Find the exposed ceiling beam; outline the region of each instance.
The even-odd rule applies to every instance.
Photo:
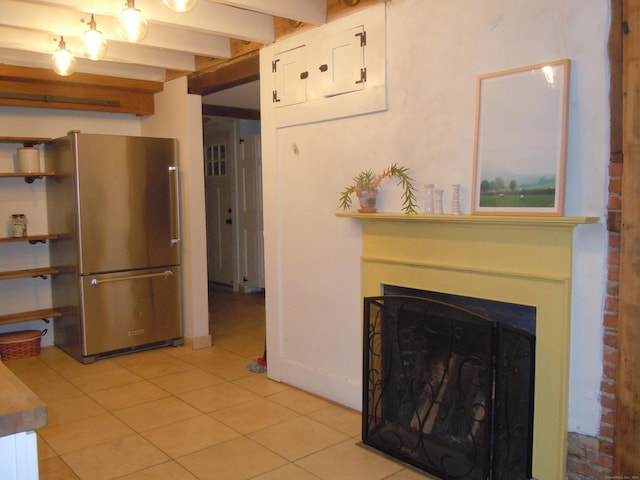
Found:
[[[193,73],[188,76],[188,85],[190,93],[201,95],[205,95],[230,88],[259,79],[259,51],[257,50],[219,64],[198,71]]]
[[[262,13],[233,7],[205,0],[198,2],[194,9],[186,13],[177,13],[169,9],[159,0],[136,0],[135,5],[142,13],[150,24],[154,26],[163,24],[189,31],[198,31],[209,34],[265,43],[269,43],[274,40],[273,17]],[[71,14],[92,13],[104,16],[117,17],[126,2],[116,2],[112,0],[93,0],[89,3],[85,0],[48,0],[47,3],[58,10],[67,10]],[[6,3],[28,4],[29,8],[38,4],[37,0],[3,0],[3,17]],[[62,16],[62,11],[57,14]]]
[[[191,71],[195,70],[195,56],[189,53],[170,50],[162,50],[142,45],[129,46],[119,42],[109,42],[106,56],[103,62],[112,62],[129,63],[176,70]],[[47,54],[47,62],[50,66],[50,56],[58,46],[60,36],[34,30],[24,30],[0,25],[0,48],[5,48]],[[83,58],[81,39],[65,36],[66,48],[70,50],[78,61]]]
[[[108,62],[100,61],[96,62],[83,58],[78,57],[76,73],[82,73],[115,77],[121,77],[124,79],[131,79],[164,82],[166,78],[166,70],[162,68],[138,65],[126,63]],[[8,66],[31,67],[47,69],[51,70],[51,53],[46,54],[8,49],[0,49],[0,64],[4,64]],[[71,79],[77,74],[74,74],[69,77],[59,77],[60,80]]]
[[[314,25],[318,25],[326,23],[327,19],[327,0],[218,0],[219,2],[228,5],[260,12],[266,14],[276,17],[281,17]]]
[[[202,104],[202,114],[208,116],[215,116],[254,120],[260,120],[260,110],[216,105]]]
[[[39,42],[30,50],[52,52],[57,48],[57,43],[52,39],[62,34],[67,38],[80,38],[87,29],[90,16],[87,12],[54,6],[35,4],[13,0],[3,0],[0,24],[8,28],[25,29],[24,33],[18,30],[12,35],[0,35],[0,46],[8,47],[4,43],[21,41],[29,45],[22,37],[38,30],[44,37],[49,34],[47,43]],[[99,14],[94,16],[98,28],[109,43],[120,43],[128,48],[134,49],[140,46],[155,47],[160,49],[189,52],[194,55],[222,58],[230,58],[229,38],[178,28],[171,28],[164,25],[155,25],[149,29],[148,36],[137,44],[126,43],[116,34],[117,18]],[[71,53],[80,54],[79,50]]]
[[[0,105],[98,111],[124,113],[132,113],[138,115],[148,115],[154,112],[154,94],[163,90],[163,83],[134,80],[77,73],[71,78],[58,76],[50,69],[39,69],[0,65]]]

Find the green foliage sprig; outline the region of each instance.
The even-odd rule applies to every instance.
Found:
[[[372,170],[365,170],[361,172],[353,179],[353,183],[345,188],[340,194],[339,200],[340,206],[343,210],[349,210],[352,204],[351,194],[366,191],[376,190],[382,181],[387,178],[394,177],[398,178],[398,185],[401,185],[403,190],[402,197],[402,209],[405,214],[417,214],[417,209],[416,190],[412,183],[413,179],[408,175],[408,168],[399,166],[396,162],[377,175],[373,174]]]

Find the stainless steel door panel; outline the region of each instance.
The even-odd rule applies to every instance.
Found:
[[[177,198],[177,142],[173,139],[77,134],[77,179],[79,222],[80,270],[82,274],[143,268],[180,264],[179,229]]]
[[[106,352],[174,339],[183,336],[180,303],[180,267],[140,270],[110,274],[82,276],[83,306],[84,356],[94,355]]]

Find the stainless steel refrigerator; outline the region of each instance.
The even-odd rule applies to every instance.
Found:
[[[47,180],[47,200],[49,232],[60,236],[49,243],[51,264],[60,271],[51,277],[53,306],[63,315],[54,320],[55,344],[82,363],[90,363],[102,357],[163,345],[178,345],[183,343],[181,296],[179,193],[177,143],[176,139],[89,134],[73,131],[66,136],[52,141],[45,146],[46,171],[53,171],[55,175]]]

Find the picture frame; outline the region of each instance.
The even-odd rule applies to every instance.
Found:
[[[472,189],[472,214],[497,215],[516,215],[563,216],[564,208],[570,59],[563,59],[479,76],[477,80],[477,97],[473,184]]]

